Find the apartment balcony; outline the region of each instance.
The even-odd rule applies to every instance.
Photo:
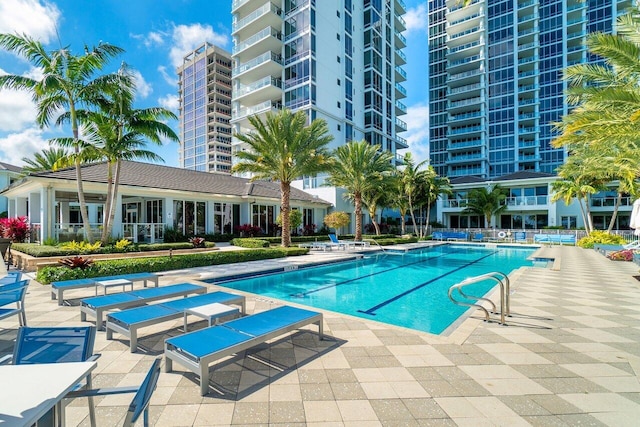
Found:
[[[256,105],[234,109],[232,113],[232,117],[231,124],[238,124],[242,127],[249,127],[249,122],[248,117],[263,114],[269,112],[275,112],[282,109],[282,105],[280,101],[276,101],[268,100]]]
[[[449,100],[454,101],[461,99],[480,96],[482,91],[485,87],[484,83],[474,83],[456,87],[449,89],[447,96]]]
[[[532,112],[530,113],[523,113],[518,115],[518,120],[521,121],[525,121],[534,120],[538,118],[538,116],[536,113]]]
[[[568,28],[574,26],[581,26],[587,22],[587,21],[586,17],[584,17],[580,16],[580,17],[572,19],[567,20],[566,27]]]
[[[538,19],[538,17],[536,13],[533,13],[529,14],[518,17],[518,23],[525,23],[529,21],[536,20]]]
[[[580,39],[586,36],[587,32],[585,30],[581,30],[579,31],[575,31],[567,34],[567,40],[568,42],[571,40],[576,39]]]
[[[532,155],[519,155],[517,160],[521,163],[536,162],[541,160],[541,156],[534,154],[530,154]]]
[[[448,36],[448,41],[459,40],[457,41],[467,42],[467,38],[471,36],[476,37],[477,37],[477,33],[481,30],[480,26],[477,26],[470,28],[463,31],[452,34]]]
[[[458,164],[456,165],[463,164],[467,164],[469,163],[474,164],[486,159],[486,155],[479,153],[456,155],[450,156],[446,162],[447,165]]]
[[[398,65],[403,65],[407,63],[407,59],[406,56],[400,49],[396,48],[395,51],[395,64]]]
[[[405,149],[406,149],[409,147],[408,143],[406,139],[401,137],[397,135],[395,135],[395,140],[396,150]]]
[[[239,56],[250,58],[255,56],[262,52],[269,51],[276,53],[281,52],[282,44],[282,34],[277,30],[269,26],[244,40],[233,48],[232,53],[237,60]]]
[[[527,98],[523,99],[519,99],[518,102],[518,106],[521,107],[535,107],[538,103],[539,105],[539,100],[536,98]]]
[[[457,110],[456,113],[461,113],[464,111],[471,111],[478,110],[483,102],[483,97],[474,97],[476,98],[471,98],[458,101],[449,101],[448,106],[449,112],[453,114],[455,112],[452,110]]]
[[[518,73],[518,78],[519,80],[523,80],[527,79],[527,80],[531,79],[535,79],[537,77],[538,73],[535,69],[529,69],[531,70],[522,71]]]
[[[519,11],[524,11],[528,9],[533,8],[539,2],[536,0],[527,0],[519,2],[517,6]]]
[[[485,145],[485,141],[480,138],[475,138],[475,139],[460,141],[453,142],[449,142],[448,147],[447,146],[448,151],[464,150],[466,151],[471,148],[482,147]]]
[[[397,83],[395,85],[396,92],[395,90],[396,99],[400,99],[408,97],[407,96],[407,92],[406,90],[401,84]]]
[[[292,2],[291,3],[290,8],[285,10],[285,18],[290,16],[295,13],[299,12],[301,10],[310,6],[312,0],[296,0]]]
[[[504,200],[504,205],[511,207],[537,207],[544,206],[548,204],[549,196],[545,195],[540,195],[538,196],[525,196],[509,197]]]
[[[448,132],[448,136],[450,137],[455,136],[459,136],[471,134],[476,134],[481,132],[485,129],[484,126],[478,125],[474,126],[469,126],[453,128],[450,128]]]
[[[403,0],[396,0],[394,3],[394,7],[395,13],[401,15],[405,13],[406,13],[406,6]]]
[[[395,111],[396,115],[406,115],[407,113],[407,107],[401,102],[397,100],[395,102]]]
[[[451,125],[459,126],[468,123],[477,122],[485,115],[480,111],[472,111],[472,112],[456,114],[449,114],[447,122],[450,126]]]
[[[450,47],[447,52],[447,59],[452,60],[458,59],[459,57],[472,56],[480,53],[484,44],[483,40],[474,40],[467,43],[453,47]]]
[[[407,80],[407,74],[405,70],[401,67],[398,65],[396,65],[395,70],[396,71],[395,76],[395,81],[398,82],[402,82]]]
[[[538,33],[539,29],[539,28],[536,26],[524,29],[518,31],[518,38],[522,38],[532,36]]]
[[[282,59],[280,55],[270,52],[266,52],[246,62],[242,63],[237,67],[233,71],[234,80],[240,79],[243,81],[253,81],[265,75],[282,75],[283,66]]]
[[[447,83],[450,87],[452,83],[457,85],[464,84],[470,84],[473,82],[478,82],[479,78],[483,73],[479,68],[474,70],[465,71],[460,73],[450,74],[447,80]]]
[[[448,62],[447,67],[448,71],[453,73],[459,71],[471,68],[471,69],[475,69],[479,68],[479,62],[485,58],[481,51],[480,53],[475,55],[463,58]]]
[[[522,52],[533,49],[539,48],[539,44],[537,40],[535,41],[529,42],[524,44],[518,45],[518,52]]]
[[[268,1],[262,6],[240,19],[235,18],[232,25],[232,36],[239,39],[243,39],[258,31],[266,25],[276,28],[281,27],[283,20],[282,16],[283,14],[281,9]]]
[[[482,10],[479,10],[474,13],[463,16],[456,19],[449,19],[446,24],[446,30],[448,34],[458,34],[467,30],[474,27],[478,27],[481,23],[484,17],[484,14]]]
[[[401,32],[406,30],[406,23],[405,21],[400,14],[396,13],[395,14],[395,19],[396,17],[395,24],[395,29]]]
[[[538,133],[539,132],[539,128],[537,127],[519,127],[517,131],[518,135],[522,135]]]
[[[274,99],[282,96],[282,82],[280,79],[269,76],[265,77],[247,85],[240,85],[236,91],[235,89],[233,99],[244,104],[256,104],[269,99]]]
[[[576,11],[581,11],[587,8],[587,3],[583,1],[578,1],[573,4],[566,7],[566,13],[570,13]]]
[[[524,85],[518,86],[518,93],[525,93],[534,91],[538,89],[538,85],[536,84],[531,84],[529,85]]]
[[[402,120],[398,118],[396,118],[395,121],[395,127],[396,127],[395,131],[398,132],[403,132],[407,131],[407,123]]]
[[[402,48],[406,47],[407,44],[406,39],[399,31],[395,30],[395,46],[398,48]]]
[[[521,149],[535,148],[539,146],[538,142],[534,140],[527,140],[519,139],[518,142],[518,148]]]
[[[473,0],[466,4],[466,2],[461,2],[458,0],[447,0],[446,2],[447,8],[446,15],[452,19],[457,19],[462,16],[470,13],[474,13],[481,9],[481,4],[480,0]]]
[[[245,16],[250,13],[255,9],[255,3],[251,0],[233,0],[231,6],[231,13],[237,15],[241,16]],[[281,2],[280,0],[265,0],[277,6],[279,6]]]
[[[468,176],[473,175],[480,175],[480,177],[483,173],[483,170],[481,166],[477,166],[475,167],[470,167],[452,170],[450,170],[447,174],[448,178],[449,177]]]

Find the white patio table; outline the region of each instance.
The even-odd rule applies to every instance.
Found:
[[[0,427],[15,427],[29,426],[39,421],[38,426],[55,426],[55,414],[52,410],[57,403],[97,366],[97,361],[85,362],[40,364],[16,365],[0,365],[0,377],[2,384],[0,388]]]

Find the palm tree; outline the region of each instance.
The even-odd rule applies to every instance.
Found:
[[[402,235],[406,234],[406,215],[409,208],[408,198],[404,192],[404,184],[402,180],[401,172],[396,170],[391,176],[390,193],[390,207],[397,209],[400,215],[401,225],[401,233]]]
[[[485,219],[485,227],[488,228],[494,215],[499,215],[507,209],[507,205],[504,203],[507,197],[506,190],[496,184],[490,190],[484,187],[477,188],[470,191],[468,195],[468,202],[467,206],[463,212],[472,214],[483,215]]]
[[[79,141],[79,125],[76,110],[82,106],[90,107],[99,104],[104,93],[108,92],[115,82],[121,80],[114,73],[94,78],[95,74],[105,66],[111,58],[123,52],[123,49],[109,44],[101,43],[91,49],[86,45],[84,55],[73,55],[67,47],[52,51],[46,51],[41,42],[33,39],[26,35],[8,34],[0,34],[0,47],[22,57],[41,70],[43,77],[39,80],[17,75],[8,75],[0,76],[0,88],[31,91],[37,110],[36,122],[42,128],[48,126],[53,118],[63,110],[68,111],[73,138],[76,143],[74,147],[77,189],[86,240],[91,241],[90,228],[83,187],[80,152],[83,146]]]
[[[362,201],[368,212],[375,230],[376,235],[380,235],[380,227],[377,220],[377,209],[383,207],[389,203],[389,196],[393,191],[392,184],[393,186],[391,175],[385,175],[378,183],[362,192]]]
[[[407,198],[408,208],[413,224],[414,232],[419,235],[420,231],[416,223],[414,211],[417,208],[416,203],[420,204],[420,195],[425,187],[428,180],[435,171],[432,169],[423,169],[421,168],[429,162],[425,160],[416,165],[410,152],[407,152],[403,160],[404,166],[401,172],[401,180],[403,184],[403,191]]]
[[[252,180],[262,179],[279,181],[281,193],[282,236],[281,244],[284,248],[291,245],[289,213],[290,209],[290,196],[291,182],[304,176],[314,175],[329,170],[331,162],[327,146],[334,139],[328,132],[325,120],[315,119],[307,126],[307,115],[303,110],[293,114],[288,108],[276,113],[267,113],[265,121],[257,116],[248,117],[254,131],[246,134],[236,134],[237,138],[249,146],[250,150],[237,152],[237,157],[242,161],[233,166],[232,171],[253,173]]]
[[[67,151],[62,148],[51,147],[51,148],[44,149],[40,152],[33,155],[33,158],[23,157],[22,160],[26,165],[22,167],[22,173],[25,175],[32,173],[48,171],[53,171],[59,169],[68,167],[74,164],[68,162],[69,155],[68,155]]]
[[[423,195],[427,209],[426,210],[426,220],[424,233],[420,232],[420,236],[427,235],[429,230],[428,231],[430,217],[431,207],[437,200],[441,194],[451,194],[451,187],[449,179],[446,177],[439,177],[431,165],[429,167],[428,178],[423,189]]]
[[[364,140],[359,141],[351,141],[337,148],[334,153],[335,161],[326,184],[346,189],[345,198],[353,200],[355,209],[355,226],[356,232],[354,239],[358,241],[362,239],[362,200],[363,194],[377,188],[385,175],[394,170],[391,163],[392,154],[386,151],[380,151],[380,145],[373,146]]]

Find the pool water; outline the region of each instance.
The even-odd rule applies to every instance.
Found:
[[[467,278],[497,270],[506,274],[522,266],[532,266],[532,262],[527,259],[535,249],[507,247],[508,248],[458,245],[442,245],[408,252],[380,253],[357,260],[221,283],[218,279],[214,282],[226,287],[359,317],[436,334],[440,334],[464,314],[467,308],[455,305],[449,300],[447,294],[449,287]],[[465,292],[471,295],[483,296],[495,286],[495,282],[487,281],[465,287]]]

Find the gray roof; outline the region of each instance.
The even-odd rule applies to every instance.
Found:
[[[20,173],[22,172],[22,168],[20,167],[9,164],[8,163],[0,162],[0,170],[7,170],[11,172]]]
[[[258,181],[252,182],[248,179],[227,175],[204,172],[141,162],[123,161],[121,170],[120,185],[135,187],[162,189],[246,197],[260,197],[280,199],[280,182]],[[93,164],[87,164],[82,167],[82,178],[84,182],[106,183],[107,171],[106,162]],[[30,176],[51,179],[76,180],[75,168],[64,169],[31,174]],[[298,189],[291,187],[291,200],[330,204],[330,203]]]
[[[462,177],[459,177],[451,178],[449,183],[453,185],[458,184],[479,183],[487,181],[486,180],[486,179],[476,176],[460,176]]]

